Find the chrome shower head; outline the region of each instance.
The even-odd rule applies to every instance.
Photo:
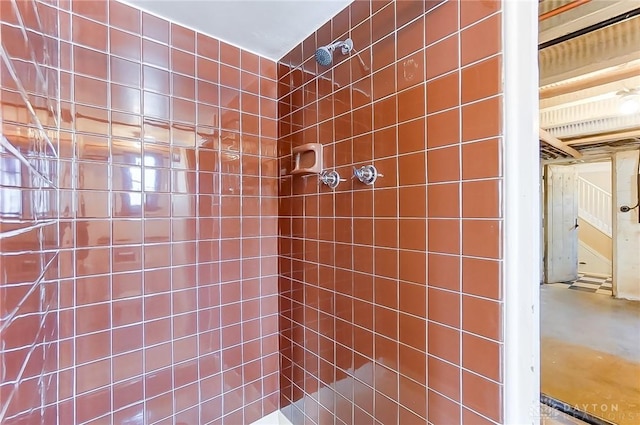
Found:
[[[343,55],[347,54],[353,50],[353,41],[349,38],[344,41],[339,41],[330,45],[321,47],[316,50],[315,54],[315,58],[318,63],[323,66],[327,66],[332,63],[333,53],[336,48],[340,47]]]
[[[331,65],[332,61],[333,50],[326,46],[323,46],[323,47],[318,48],[315,53],[315,58],[319,65],[326,66]]]

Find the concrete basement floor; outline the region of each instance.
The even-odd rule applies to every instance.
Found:
[[[541,286],[541,390],[544,394],[613,423],[623,425],[640,425],[640,302],[613,299],[607,296],[567,289],[567,285],[559,284]]]

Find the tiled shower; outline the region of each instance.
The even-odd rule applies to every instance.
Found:
[[[502,38],[500,1],[355,1],[276,62],[113,0],[4,0],[0,2],[1,73],[0,204],[0,421],[4,424],[249,424],[280,409],[292,423],[341,424],[486,424],[503,422],[502,307]],[[334,190],[319,184],[317,176],[291,176],[292,148],[310,142],[323,144],[324,166],[347,179]],[[317,47],[350,37],[356,49],[349,55],[334,54],[334,64],[323,68],[313,58]],[[353,166],[374,165],[383,175],[371,187],[353,179]]]

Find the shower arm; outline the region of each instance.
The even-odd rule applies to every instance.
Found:
[[[328,46],[329,50],[333,51],[338,48],[340,47],[341,49],[342,54],[346,54],[350,52],[353,48],[353,44],[351,42],[351,44],[347,41],[337,41]]]

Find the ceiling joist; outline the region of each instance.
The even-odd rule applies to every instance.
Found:
[[[548,99],[557,96],[563,95],[622,80],[637,77],[640,73],[640,61],[634,61],[627,64],[610,68],[585,76],[564,82],[557,85],[552,85],[545,87],[541,87],[540,92],[540,99]]]
[[[594,144],[598,143],[616,141],[620,140],[636,138],[640,138],[640,130],[633,130],[631,131],[619,132],[587,137],[571,140],[564,142],[564,144],[573,146],[582,145]]]
[[[581,158],[582,154],[573,148],[569,146],[540,127],[539,132],[539,138],[544,142],[575,158]]]

